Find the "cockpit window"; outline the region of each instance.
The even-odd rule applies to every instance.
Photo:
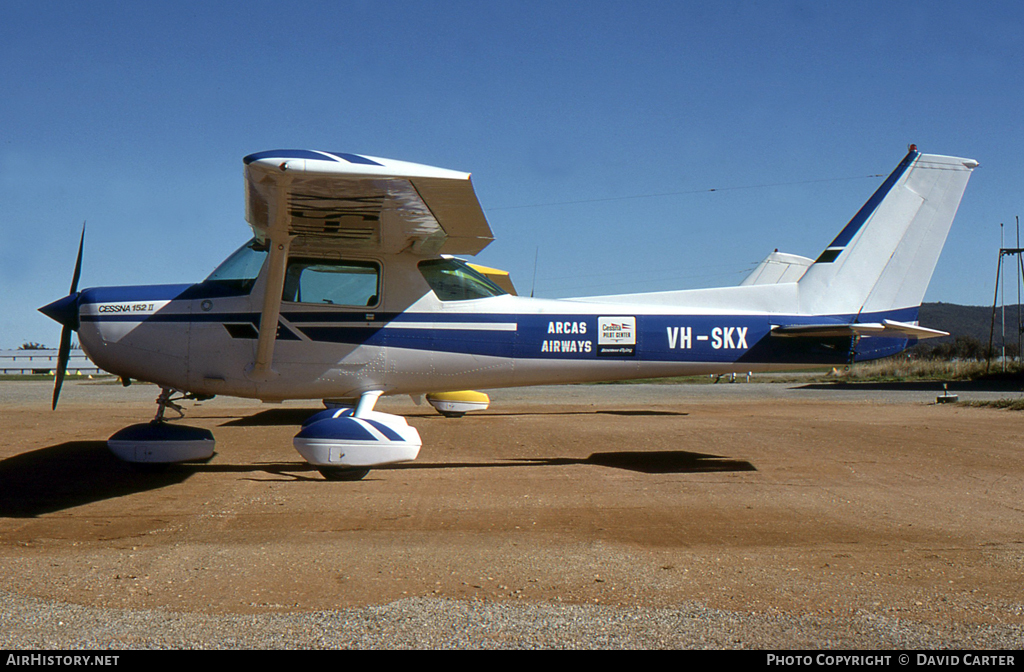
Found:
[[[380,288],[380,266],[373,262],[302,258],[291,258],[288,262],[282,297],[282,301],[348,306],[371,307],[379,304]]]
[[[266,244],[260,242],[253,238],[231,255],[216,268],[205,281],[209,283],[213,282],[241,290],[251,290],[267,257],[268,248]]]
[[[484,298],[508,294],[493,282],[460,260],[452,258],[443,258],[420,262],[418,267],[430,287],[441,301],[455,301]]]

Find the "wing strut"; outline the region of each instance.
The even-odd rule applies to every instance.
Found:
[[[291,180],[283,179],[278,184],[274,225],[268,232],[269,244],[268,274],[265,288],[255,360],[247,375],[252,380],[266,380],[278,374],[272,369],[274,348],[276,341],[288,256],[290,245],[295,236],[288,233],[290,218],[287,195]]]

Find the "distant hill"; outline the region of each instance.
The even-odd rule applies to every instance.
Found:
[[[992,306],[969,306],[945,303],[923,303],[920,308],[919,321],[921,326],[950,332],[951,336],[938,339],[929,339],[924,343],[933,344],[952,341],[957,337],[972,337],[987,347],[993,323]],[[1017,345],[1020,326],[1023,318],[1020,305],[1007,305],[1005,309],[1007,345]],[[993,340],[994,347],[999,348],[1002,344],[1002,309],[997,305],[995,317]]]

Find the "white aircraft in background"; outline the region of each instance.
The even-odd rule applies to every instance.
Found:
[[[227,395],[273,401],[292,399],[351,399],[351,407],[317,413],[293,440],[301,455],[330,479],[359,479],[373,466],[415,459],[421,445],[418,433],[401,417],[372,410],[379,396],[567,383],[832,366],[892,355],[920,339],[947,334],[917,326],[918,310],[976,160],[922,154],[915,146],[816,260],[773,252],[740,286],[554,300],[511,295],[457,256],[475,255],[493,238],[467,173],[369,156],[305,150],[266,151],[245,157],[246,218],[255,235],[199,284],[91,288],[77,291],[82,259],[81,242],[70,294],[39,310],[64,325],[53,403],[56,407],[72,330],[93,363],[123,378],[152,382],[162,387],[156,420],[126,428],[111,437],[107,444],[124,461],[160,463],[208,459],[215,443],[210,431],[162,421],[173,399]]]

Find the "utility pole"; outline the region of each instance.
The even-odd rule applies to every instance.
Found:
[[[994,342],[994,324],[996,316],[996,304],[1001,302],[1001,325],[1002,341],[1001,348],[1002,370],[1006,372],[1006,360],[1005,297],[1005,278],[1002,273],[1003,263],[1003,257],[1009,255],[1016,255],[1018,260],[1016,265],[1018,288],[1018,358],[1022,355],[1021,350],[1022,338],[1024,338],[1024,322],[1021,318],[1021,283],[1024,272],[1024,248],[1020,248],[1019,233],[1019,215],[1017,221],[1017,248],[1004,248],[1004,224],[1000,222],[1001,244],[997,266],[996,284],[994,293],[990,331],[990,338],[987,356],[986,373],[989,371]]]
[[[1017,275],[1017,296],[1018,300],[1017,307],[1017,320],[1018,342],[1017,361],[1020,363],[1022,355],[1022,336],[1024,336],[1024,321],[1021,314],[1021,295],[1022,273],[1024,270],[1024,257],[1018,254]],[[1016,222],[1017,248],[1021,249],[1020,240],[1019,216],[1015,216]]]

